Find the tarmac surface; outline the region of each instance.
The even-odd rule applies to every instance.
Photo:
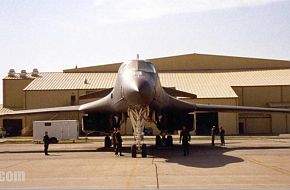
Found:
[[[43,188],[73,188],[84,189],[88,188],[93,189],[160,189],[290,189],[290,138],[282,138],[262,137],[264,138],[235,139],[227,140],[224,147],[218,146],[212,148],[208,140],[193,139],[191,143],[190,152],[190,156],[183,156],[180,145],[176,141],[174,147],[166,148],[157,148],[153,145],[154,141],[150,140],[145,143],[149,144],[147,158],[131,158],[130,149],[130,141],[125,141],[124,146],[124,157],[115,156],[112,149],[103,149],[103,142],[76,143],[54,144],[50,145],[50,156],[45,156],[42,151],[43,144],[24,143],[26,144],[0,143],[0,172],[5,173],[13,171],[21,171],[25,173],[25,181],[12,182],[6,181],[0,178],[0,188],[32,188],[36,189]]]

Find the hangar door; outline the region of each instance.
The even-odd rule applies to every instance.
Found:
[[[212,126],[218,126],[218,112],[204,112],[202,113],[196,113],[196,135],[209,135],[211,134],[211,130]]]
[[[6,131],[6,135],[9,136],[19,136],[21,135],[22,125],[22,119],[3,119],[3,126]]]

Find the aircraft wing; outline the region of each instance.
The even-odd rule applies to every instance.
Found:
[[[169,96],[169,101],[168,106],[164,109],[169,109],[174,110],[183,111],[188,113],[198,111],[218,112],[246,112],[248,113],[252,112],[269,113],[290,113],[290,109],[282,108],[273,108],[255,107],[239,106],[223,105],[203,104],[196,104],[183,101],[175,98],[171,96]]]
[[[115,107],[113,100],[112,102],[111,94],[108,94],[108,95],[98,100],[85,104],[81,105],[79,109],[79,111],[86,112],[86,113],[91,112],[109,112],[113,113],[114,112],[118,112]]]
[[[239,106],[221,105],[215,105],[199,104],[195,104],[196,108],[196,111],[207,111],[226,112],[252,112],[271,113],[290,113],[290,109],[276,108],[271,108],[255,107]]]
[[[104,89],[100,90],[84,95],[80,96],[79,98],[80,100],[84,99],[97,98],[105,97],[107,95],[114,89],[112,88],[107,88],[109,89]]]
[[[81,106],[68,106],[64,107],[57,107],[49,108],[31,109],[26,110],[12,111],[0,113],[0,116],[12,116],[31,114],[43,113],[60,112],[70,112],[79,111],[79,107]]]
[[[116,112],[113,105],[110,95],[108,95],[105,97],[100,99],[86,104],[75,106],[55,107],[49,108],[31,109],[15,111],[12,111],[0,113],[0,116],[8,116],[32,114],[44,113],[59,112],[73,112],[77,111],[84,112]]]

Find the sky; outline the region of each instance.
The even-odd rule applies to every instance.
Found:
[[[60,72],[64,69],[113,63],[133,59],[139,54],[141,59],[153,58],[193,53],[223,55],[290,60],[290,0],[117,0],[0,0],[0,77],[4,78],[10,69],[14,69],[17,73],[24,69],[30,73],[35,67],[41,72]],[[2,83],[0,83],[0,105],[3,101]]]

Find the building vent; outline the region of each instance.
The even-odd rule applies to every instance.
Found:
[[[84,82],[84,84],[88,84],[88,81],[85,77]]]
[[[39,76],[39,72],[37,68],[34,68],[32,73],[31,76],[35,77]]]
[[[8,77],[15,77],[15,73],[16,74],[14,69],[10,69],[8,75]]]
[[[21,70],[20,77],[25,78],[27,77],[27,73],[26,70]]]

